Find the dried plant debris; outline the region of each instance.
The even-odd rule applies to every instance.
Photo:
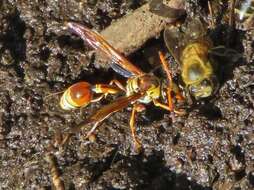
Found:
[[[184,1],[180,0],[171,0],[164,4],[161,2],[153,1],[146,4],[137,9],[130,14],[128,14],[114,22],[107,28],[101,31],[102,36],[114,47],[125,55],[129,55],[141,47],[147,41],[152,38],[159,36],[160,33],[168,24],[173,23],[177,20],[183,17],[186,13],[184,9]],[[163,14],[158,14],[158,10],[157,3],[164,7],[159,7],[159,9],[163,9]]]
[[[56,158],[53,154],[49,153],[48,152],[45,158],[49,165],[49,167],[52,179],[52,182],[56,190],[63,190],[65,189],[63,180],[61,178],[61,174],[59,169],[58,166]]]
[[[237,7],[235,9],[237,15],[237,19],[238,19],[240,23],[243,23],[243,29],[248,30],[253,30],[254,28],[254,1],[252,0],[246,0],[242,1],[238,1],[237,3]]]

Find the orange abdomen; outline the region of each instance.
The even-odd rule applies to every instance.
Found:
[[[75,109],[77,108],[87,106],[85,105],[89,104],[93,97],[93,93],[91,89],[91,85],[89,83],[85,82],[78,82],[68,88],[64,93],[61,98],[60,105],[62,109],[67,110]]]

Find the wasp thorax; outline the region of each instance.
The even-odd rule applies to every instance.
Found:
[[[154,99],[158,99],[160,96],[160,83],[159,79],[156,76],[152,75],[146,74],[144,75],[129,79],[127,83],[127,95],[130,95],[134,93],[143,93],[147,94],[143,97],[145,98],[140,99],[140,102],[144,103],[148,103],[152,101]]]
[[[140,77],[138,81],[139,85],[138,83],[140,90],[141,91],[145,91],[156,88],[157,87],[160,85],[158,78],[152,75],[145,75],[141,77]]]
[[[91,101],[92,97],[91,85],[89,83],[85,82],[79,82],[69,87],[64,93],[61,98],[60,104],[61,108],[66,110],[77,109],[75,108],[86,106]]]

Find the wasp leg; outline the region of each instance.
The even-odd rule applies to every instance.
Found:
[[[105,94],[103,94],[99,96],[95,98],[94,98],[89,102],[93,103],[98,102],[105,97],[106,97]],[[78,109],[80,109],[80,114],[81,116],[83,109],[88,105],[83,105],[85,106],[82,106]]]
[[[160,60],[162,64],[163,68],[166,73],[168,80],[169,84],[167,88],[167,96],[168,106],[165,105],[161,103],[156,100],[154,100],[154,103],[155,105],[170,111],[174,111],[176,113],[180,115],[182,115],[186,112],[176,110],[174,107],[172,97],[172,92],[174,92],[176,96],[175,96],[177,100],[183,101],[184,99],[184,98],[180,92],[180,91],[177,85],[173,82],[172,77],[171,71],[169,69],[167,65],[167,63],[163,54],[159,51],[159,54]]]
[[[91,89],[95,92],[97,93],[101,93],[103,94],[98,97],[92,100],[92,102],[96,102],[101,100],[102,98],[106,98],[108,94],[116,94],[122,92],[126,92],[126,89],[125,88],[120,82],[116,80],[112,80],[109,84],[97,84]]]
[[[91,100],[92,103],[97,102],[104,98],[105,98],[109,95],[107,94],[116,94],[122,91],[126,92],[126,90],[124,86],[117,80],[111,80],[109,84],[108,85],[104,84],[97,84],[93,87],[93,91],[97,93],[102,93],[102,94],[95,98]],[[81,109],[83,108],[82,106]]]
[[[65,134],[62,142],[61,145],[64,145],[69,140],[72,135],[77,133],[78,132],[83,128],[89,125],[93,125],[92,129],[90,130],[86,136],[86,138],[89,138],[89,136],[93,135],[94,132],[100,123],[102,122],[112,114],[127,107],[131,102],[135,102],[139,99],[144,96],[144,94],[138,93],[127,96],[121,97],[116,100],[110,104],[106,105],[102,107],[98,110],[93,113],[84,121],[78,125],[67,130],[67,133]],[[138,110],[142,110],[140,108],[140,106]]]
[[[120,89],[125,92],[126,92],[126,88],[125,87],[122,83],[115,79],[114,79],[112,80],[111,80],[109,84],[112,85],[114,84],[115,85]]]
[[[93,91],[97,93],[102,93],[102,94],[96,97],[91,100],[92,103],[98,102],[104,98],[106,98],[108,94],[116,94],[122,91],[125,91],[124,87],[118,80],[116,83],[116,80],[112,80],[109,84],[110,85],[102,84],[97,84],[93,87]],[[114,85],[113,87],[113,83],[116,84],[117,82],[117,87],[116,89]],[[87,106],[83,106],[82,105],[81,110],[85,107]]]
[[[175,98],[179,101],[184,101],[185,99],[180,91],[179,87],[173,82],[172,83],[172,91],[174,92],[175,96]]]
[[[120,87],[110,84],[97,84],[92,87],[92,91],[96,93],[107,94],[116,94],[122,91],[123,91]]]
[[[162,64],[163,68],[166,73],[168,80],[169,85],[168,85],[167,89],[167,93],[168,105],[170,111],[172,111],[174,108],[172,98],[172,93],[171,93],[173,88],[172,84],[173,84],[172,80],[172,76],[170,71],[168,67],[167,68],[167,64],[164,56],[162,53],[162,52],[159,51],[159,54],[160,60]]]
[[[114,85],[120,89],[121,91],[126,92],[126,90],[125,86],[118,81],[119,80],[114,79],[110,81],[109,85]],[[102,97],[106,98],[109,93],[104,93],[106,94],[103,94],[101,98],[104,98]]]
[[[98,126],[101,122],[96,122],[90,130],[85,137],[85,139],[89,139],[89,141],[93,142],[95,137],[94,138],[95,130],[96,130]],[[61,147],[68,143],[70,139],[73,134],[74,133],[65,133],[63,136],[63,138],[60,144],[60,148]]]
[[[86,138],[90,139],[88,138],[93,135],[95,130],[97,129],[97,128],[100,123],[101,122],[96,122],[87,134],[85,138]]]
[[[170,109],[172,108],[167,105],[158,101],[159,100],[154,99],[153,102],[155,106],[159,107],[171,112],[172,111],[174,110]]]
[[[166,110],[172,112],[172,111],[178,115],[185,115],[186,114],[184,110],[178,110],[174,109],[172,110],[170,109],[172,108],[167,105],[158,101],[159,100],[153,100],[154,105],[161,108]]]
[[[85,139],[90,139],[88,140],[93,141],[95,140],[91,140],[94,139],[93,134],[94,136],[94,131],[96,130],[98,126],[101,122],[96,122],[90,130],[85,137]],[[60,144],[60,146],[62,146],[66,144],[66,142],[67,144],[69,140],[73,134],[74,133],[66,133],[65,135],[64,133],[63,139]]]
[[[121,86],[121,83],[115,80],[113,80],[109,83],[111,84],[97,84],[92,87],[92,91],[99,94],[102,94],[100,95],[90,101],[93,102],[97,102],[101,100],[102,98],[106,98],[108,94],[116,94],[126,90],[124,88],[122,84]],[[113,83],[115,84],[117,85],[113,85]]]
[[[137,138],[135,124],[136,116],[137,112],[140,112],[144,110],[144,106],[141,104],[134,104],[131,115],[129,125],[130,125],[131,133],[134,143],[134,146],[135,152],[140,153],[142,146],[142,145],[139,139]]]
[[[91,102],[94,102],[92,103],[100,101],[101,99],[105,97],[106,94],[103,94],[91,100]]]

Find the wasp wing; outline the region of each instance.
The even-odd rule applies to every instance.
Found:
[[[126,97],[122,97],[116,100],[112,103],[105,106],[93,113],[92,115],[79,125],[74,127],[69,130],[69,134],[73,134],[79,131],[84,127],[85,127],[89,124],[96,124],[96,126],[112,114],[122,109],[127,107],[130,103],[134,102],[141,98],[144,95],[142,94],[134,94]]]
[[[66,25],[72,32],[78,35],[93,48],[102,52],[109,58],[112,60],[113,64],[111,65],[112,69],[113,69],[120,74],[126,77],[129,77],[143,74],[143,71],[138,68],[129,61],[107,42],[101,35],[94,31],[86,27],[76,23],[70,22],[69,21]]]
[[[129,78],[135,75],[131,72],[129,71],[128,71],[122,67],[117,64],[113,62],[112,61],[110,67],[116,72],[121,75],[127,78]]]

